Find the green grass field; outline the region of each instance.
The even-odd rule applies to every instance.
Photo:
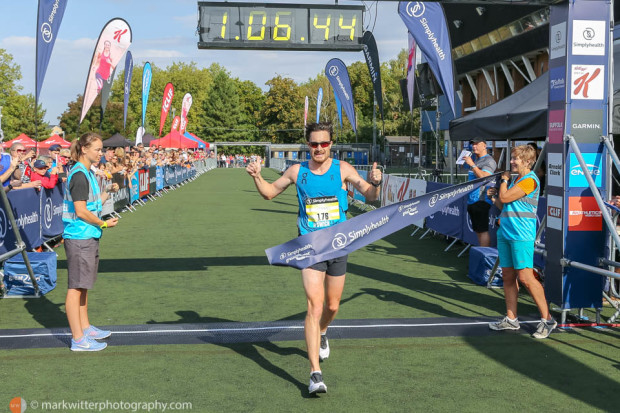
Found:
[[[548,340],[537,341],[524,334],[500,334],[484,337],[399,338],[330,340],[332,355],[322,366],[329,393],[317,398],[307,396],[308,368],[303,341],[230,344],[111,346],[99,353],[73,353],[67,348],[5,350],[0,352],[0,411],[8,411],[9,401],[15,397],[38,403],[60,401],[190,402],[193,411],[208,412],[274,411],[279,412],[332,411],[342,412],[425,411],[491,412],[516,411],[620,411],[620,331],[616,329],[576,329],[554,333]],[[256,193],[252,181],[242,169],[216,169],[132,213],[124,213],[118,227],[106,231],[102,240],[99,279],[89,298],[89,315],[94,325],[115,325],[302,320],[305,314],[305,299],[298,270],[269,266],[263,250],[296,237],[296,197],[292,187],[274,201],[265,201]],[[501,316],[504,310],[503,292],[474,285],[467,277],[467,255],[457,259],[457,249],[443,253],[446,243],[437,237],[420,240],[407,228],[352,254],[339,319]],[[0,329],[33,328],[65,328],[66,263],[62,246],[58,250],[58,287],[42,299],[0,299]],[[520,296],[520,315],[536,315],[536,308],[527,295]],[[268,169],[263,175],[274,180],[277,174]]]

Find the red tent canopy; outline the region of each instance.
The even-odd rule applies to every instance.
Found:
[[[17,137],[12,140],[8,141],[7,141],[2,144],[3,148],[7,149],[11,147],[13,143],[20,143],[24,145],[24,147],[29,148],[34,148],[36,144],[36,141],[35,141],[26,135],[27,134],[22,133]]]
[[[198,148],[198,143],[182,135],[178,131],[174,130],[162,138],[153,140],[150,142],[150,146],[161,146],[165,148]]]
[[[54,134],[49,138],[39,143],[38,147],[43,148],[48,148],[55,144],[59,145],[63,148],[69,148],[71,145],[71,143],[63,139],[63,138],[56,134]]]

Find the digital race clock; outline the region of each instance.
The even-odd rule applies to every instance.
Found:
[[[363,6],[291,4],[267,3],[198,2],[199,22],[199,37],[198,48],[241,49],[323,50],[362,51],[361,39],[363,34]]]

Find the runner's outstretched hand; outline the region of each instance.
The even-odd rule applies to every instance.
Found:
[[[259,156],[254,162],[250,162],[246,168],[246,172],[251,176],[254,178],[260,175],[261,169],[261,159]]]

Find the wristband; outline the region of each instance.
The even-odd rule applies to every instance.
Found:
[[[510,182],[506,179],[501,179],[501,182],[504,183],[508,184]]]
[[[103,221],[105,222],[99,227],[102,229],[104,229],[108,227],[107,221]]]
[[[378,183],[369,182],[370,184],[376,188],[380,186],[382,184],[383,180],[382,178],[381,181]]]

